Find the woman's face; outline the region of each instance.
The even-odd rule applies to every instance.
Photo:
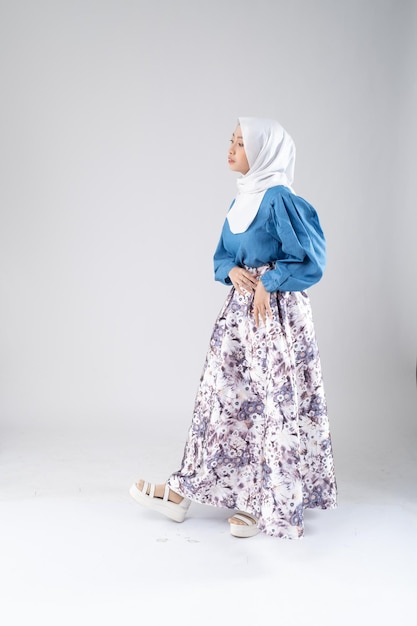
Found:
[[[239,125],[238,125],[235,130],[230,141],[230,146],[228,152],[228,159],[229,169],[240,173],[244,175],[250,170],[249,166],[245,151],[241,129]]]

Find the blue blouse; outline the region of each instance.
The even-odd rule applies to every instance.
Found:
[[[322,277],[326,262],[326,243],[316,210],[304,199],[294,194],[286,187],[280,185],[268,189],[263,198],[256,217],[245,232],[237,234],[231,232],[226,218],[218,245],[214,255],[214,264],[215,280],[230,285],[229,271],[235,266],[255,268],[272,262],[275,266],[260,278],[268,292],[283,291],[302,291],[318,282]]]

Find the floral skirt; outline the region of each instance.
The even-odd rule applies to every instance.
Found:
[[[258,518],[258,528],[267,535],[289,539],[301,537],[304,531],[304,508],[336,508],[336,487],[332,449],[320,361],[308,295],[304,292],[274,292],[269,299],[274,317],[257,328],[254,323],[252,294],[241,295],[232,288],[215,323],[195,403],[195,407],[180,469],[169,477],[168,483],[173,490],[196,502],[248,512]],[[258,276],[270,268],[264,267],[248,270]]]

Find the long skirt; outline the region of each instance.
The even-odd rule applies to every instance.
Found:
[[[273,317],[256,327],[253,314],[253,294],[241,295],[232,287],[215,323],[196,398],[194,412],[180,469],[169,477],[168,484],[176,492],[196,502],[248,512],[257,518],[259,530],[271,536],[290,539],[302,537],[304,533],[304,509],[309,508],[336,508],[336,485],[333,456],[320,359],[308,295],[304,292],[276,292],[271,294],[270,301]],[[257,277],[270,267],[249,269]]]

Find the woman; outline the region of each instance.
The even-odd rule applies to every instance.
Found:
[[[238,193],[228,212],[214,257],[215,279],[232,287],[215,324],[196,399],[194,413],[180,469],[169,477],[165,485],[152,485],[142,480],[132,486],[130,492],[137,501],[179,522],[183,521],[191,501],[237,510],[229,519],[231,534],[238,537],[251,537],[260,531],[272,536],[291,539],[304,536],[304,508],[335,508],[336,488],[332,449],[320,361],[308,296],[305,291],[321,279],[325,265],[325,240],[315,209],[292,190],[295,155],[294,141],[277,121],[243,116],[233,133],[228,154],[229,169],[243,175],[237,180]]]

